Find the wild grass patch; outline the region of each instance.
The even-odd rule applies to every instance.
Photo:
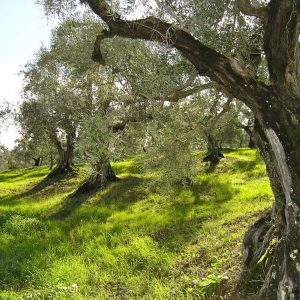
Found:
[[[263,163],[256,151],[244,149],[224,153],[226,157],[213,173],[205,173],[205,166],[198,167],[201,171],[191,186],[165,190],[152,185],[151,174],[144,174],[140,164],[135,165],[135,159],[113,164],[120,180],[110,185],[106,190],[100,191],[74,199],[69,197],[88,175],[82,168],[77,176],[58,180],[44,181],[48,171],[45,167],[4,172],[0,174],[0,299],[204,299],[215,293],[225,293],[234,283],[239,272],[242,238],[249,225],[259,218],[260,214],[271,206],[273,198]]]

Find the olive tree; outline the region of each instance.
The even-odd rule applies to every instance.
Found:
[[[58,165],[56,170],[60,173],[72,171],[73,167],[74,149],[78,119],[80,115],[78,106],[74,107],[70,105],[71,101],[80,103],[80,98],[73,91],[74,85],[70,82],[61,82],[57,69],[54,63],[49,60],[49,51],[42,50],[40,59],[35,63],[27,65],[25,73],[25,86],[23,96],[25,100],[21,105],[20,110],[19,121],[22,126],[23,131],[28,135],[34,136],[38,139],[46,134],[48,139],[43,142],[50,141],[56,147],[58,156]]]
[[[28,137],[36,141],[42,141],[56,148],[58,160],[58,164],[52,174],[66,173],[74,171],[74,154],[76,142],[81,121],[92,114],[98,105],[99,107],[98,95],[104,91],[100,87],[105,85],[105,76],[99,74],[99,70],[96,64],[91,61],[88,54],[92,47],[93,42],[92,38],[88,39],[85,27],[89,26],[89,35],[91,28],[89,25],[90,18],[85,17],[83,24],[81,19],[74,18],[68,19],[61,23],[52,33],[51,43],[49,48],[42,47],[36,54],[34,60],[30,62],[23,68],[22,73],[24,77],[23,97],[25,101],[21,105],[18,120],[22,126],[23,135]],[[84,40],[86,48],[82,49],[77,47],[77,43]],[[105,101],[101,105],[108,105]]]

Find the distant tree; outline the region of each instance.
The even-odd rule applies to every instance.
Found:
[[[0,171],[2,171],[8,168],[8,164],[7,157],[9,155],[7,155],[9,151],[4,145],[0,145]]]
[[[16,139],[16,144],[15,149],[19,156],[18,158],[22,161],[29,163],[27,164],[32,164],[37,167],[42,165],[48,164],[51,171],[53,167],[56,155],[56,149],[46,135],[41,132],[37,137],[33,134],[28,135],[21,131],[21,136],[17,141]]]
[[[85,43],[86,49],[78,49],[77,42],[83,40],[87,43],[87,33],[80,27],[82,24],[79,20],[68,19],[59,26],[53,33],[50,49],[42,48],[38,52],[34,61],[27,64],[22,72],[24,76],[24,84],[23,97],[25,100],[22,104],[20,110],[19,121],[22,126],[23,134],[36,143],[43,141],[56,148],[58,163],[51,175],[74,172],[74,155],[76,141],[80,127],[80,124],[84,119],[93,114],[100,102],[97,97],[103,90],[102,86],[105,86],[106,77],[100,74],[96,65],[91,62],[87,54],[92,47],[92,41],[90,47]],[[101,105],[108,105],[109,100],[105,100]]]
[[[11,105],[5,100],[3,100],[0,104],[0,133],[1,135],[1,131],[5,125],[8,125],[9,121],[10,118],[11,120],[12,109]],[[7,159],[9,151],[8,150],[5,146],[5,145],[0,144],[0,171],[4,170],[6,165],[7,165]]]

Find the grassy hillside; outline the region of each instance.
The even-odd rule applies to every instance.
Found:
[[[112,184],[104,191],[74,199],[68,197],[77,188],[87,175],[83,168],[78,176],[70,178],[62,178],[56,182],[43,180],[48,172],[47,168],[34,168],[0,173],[0,299],[202,299],[206,296],[210,296],[215,289],[220,291],[232,286],[238,275],[240,265],[242,237],[249,224],[253,223],[272,203],[272,196],[264,166],[256,151],[243,149],[226,153],[226,159],[221,162],[214,173],[202,173],[198,177],[193,187],[170,190],[162,189],[158,184],[154,184],[150,174],[144,177],[138,164],[133,160],[113,164],[121,180]]]

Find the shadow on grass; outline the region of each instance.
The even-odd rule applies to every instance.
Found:
[[[0,182],[11,180],[13,180],[24,176],[26,174],[21,173],[17,174],[13,174],[7,175],[5,173],[1,173],[0,176]]]
[[[23,192],[14,194],[15,193],[11,192],[12,195],[7,197],[7,196],[2,197],[2,199],[0,196],[0,201],[1,205],[8,205],[12,206],[20,200],[20,199],[25,198],[30,196],[34,196],[40,192],[46,190],[47,188],[47,194],[55,193],[61,184],[62,186],[64,182],[74,178],[74,175],[62,175],[57,177],[49,178],[47,175],[45,178],[38,182],[33,185],[30,189]],[[74,188],[70,185],[66,185],[63,189],[65,193],[66,192],[67,192],[69,188],[70,190]],[[33,177],[38,177],[35,173]]]
[[[214,173],[218,165],[218,163],[214,163],[210,162],[206,170],[205,169],[205,173],[210,174],[210,173]]]
[[[253,171],[262,161],[262,159],[259,153],[255,151],[255,155],[254,159],[248,160],[238,160],[233,163],[232,168],[233,170],[238,171],[242,173],[249,172]]]
[[[217,205],[223,203],[232,199],[235,194],[239,192],[239,189],[235,187],[231,184],[229,182],[221,181],[217,178],[217,175],[212,174],[207,178],[201,179],[201,181],[196,182],[186,188],[180,187],[174,187],[174,197],[178,197],[183,190],[188,190],[192,192],[194,199],[194,204],[200,204],[207,203],[207,196],[210,200],[210,205],[215,204]]]
[[[182,249],[185,245],[189,243],[191,239],[195,238],[196,234],[195,232],[202,227],[202,224],[210,217],[206,216],[189,216],[195,207],[195,203],[183,203],[177,202],[168,207],[167,209],[163,214],[165,215],[165,219],[169,221],[163,226],[159,227],[150,233],[151,237],[164,247],[168,246],[167,247],[171,250],[178,250]]]
[[[228,182],[223,182],[219,181],[216,177],[211,177],[213,178],[202,179],[200,183],[198,183],[191,187],[191,190],[194,196],[196,205],[197,204],[201,204],[205,201],[202,201],[201,196],[209,196],[210,200],[210,205],[214,204],[218,206],[219,205],[230,200],[234,197],[235,194],[239,192],[239,189],[238,189],[234,187]]]
[[[140,186],[143,181],[141,178],[133,176],[129,176],[122,179],[118,179],[118,181],[111,183],[105,188],[102,190],[100,189],[91,191],[85,194],[77,195],[72,194],[59,204],[57,208],[53,209],[56,211],[48,218],[53,219],[63,219],[69,216],[84,203],[95,196],[99,193],[102,193],[97,201],[92,203],[95,205],[100,204],[107,207],[113,206],[117,210],[122,210],[142,198],[147,194]]]
[[[180,251],[192,240],[196,238],[197,231],[202,228],[203,224],[204,223],[210,220],[218,219],[221,213],[225,213],[229,210],[223,204],[233,199],[238,190],[229,183],[219,181],[215,178],[205,179],[185,189],[178,189],[175,197],[179,199],[170,206],[165,213],[168,220],[174,220],[169,223],[154,231],[149,235],[165,247],[166,245],[171,249]],[[202,207],[201,211],[194,213],[200,207]]]
[[[31,167],[33,168],[28,168],[23,170],[23,172],[22,172],[19,170],[11,170],[5,171],[0,173],[0,182],[11,181],[13,182],[19,180],[26,178],[26,179],[35,178],[43,176],[44,175],[39,172],[38,173],[32,172],[34,173],[28,173],[28,171],[38,171],[40,170],[36,167]],[[14,173],[14,172],[19,172],[15,174]],[[46,174],[48,172],[45,172],[45,176]]]
[[[36,193],[40,192],[45,189],[53,186],[54,189],[56,187],[54,186],[66,180],[68,180],[75,177],[74,173],[69,175],[62,175],[54,177],[46,177],[30,189],[27,191],[19,195],[18,197],[24,197],[29,196]]]
[[[122,210],[127,208],[129,206],[142,199],[148,195],[148,193],[145,189],[144,185],[145,179],[140,177],[134,176],[129,176],[120,179],[120,181],[110,186],[98,202],[98,204],[104,204],[102,205],[112,206],[118,210]]]
[[[55,212],[49,216],[49,219],[62,219],[66,218],[70,215],[85,202],[90,198],[94,196],[99,190],[94,190],[85,194],[82,194],[75,197],[74,196],[73,194],[69,195],[66,199],[61,202],[55,210],[57,211]]]

